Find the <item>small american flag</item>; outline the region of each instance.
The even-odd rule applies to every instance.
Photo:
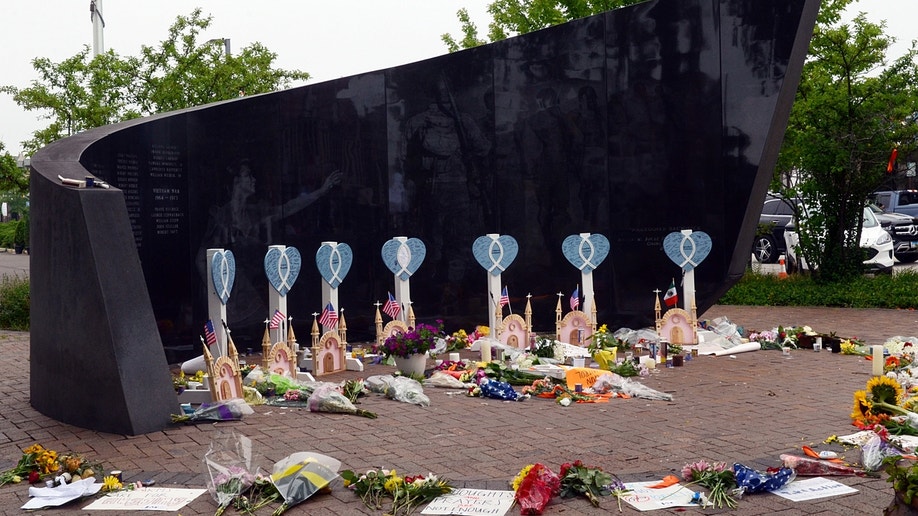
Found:
[[[337,313],[330,302],[324,309],[319,319],[320,324],[325,327],[336,327],[338,319]]]
[[[578,286],[573,293],[570,299],[570,306],[571,310],[578,310],[580,305],[579,286]]]
[[[394,296],[389,292],[387,301],[383,307],[383,312],[390,316],[393,319],[395,319],[399,316],[401,309]]]
[[[208,346],[211,346],[217,342],[217,337],[215,333],[214,326],[211,320],[209,320],[205,323],[204,327],[205,341]]]
[[[502,307],[509,304],[509,300],[508,291],[506,286],[504,286],[500,297],[499,302],[500,307]]]
[[[280,311],[276,309],[270,321],[269,328],[272,329],[278,329],[281,322],[285,319],[285,315]]]

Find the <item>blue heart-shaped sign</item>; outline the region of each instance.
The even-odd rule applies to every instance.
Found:
[[[212,255],[211,264],[211,274],[216,293],[224,306],[227,302],[234,283],[236,268],[235,257],[231,251],[219,250]]]
[[[608,240],[604,235],[598,234],[581,234],[577,235],[570,235],[562,242],[562,249],[563,253],[570,263],[580,270],[585,274],[589,274],[603,262],[609,254],[610,248],[610,244]]]
[[[426,257],[426,246],[420,239],[414,238],[410,238],[403,240],[397,238],[393,238],[382,245],[381,254],[384,263],[395,276],[402,280],[407,280],[416,272]]]
[[[293,247],[286,247],[282,252],[279,248],[273,247],[267,251],[264,260],[264,269],[269,282],[278,293],[282,296],[286,296],[296,280],[301,268],[301,256],[298,250]]]
[[[686,272],[691,271],[707,257],[712,248],[712,241],[709,235],[703,232],[699,231],[686,234],[679,232],[673,232],[669,234],[664,238],[663,245],[664,250],[669,258]]]
[[[485,235],[478,238],[473,242],[472,249],[473,255],[481,266],[487,271],[494,276],[500,275],[515,259],[518,253],[519,247],[517,242],[513,237],[506,235]]]
[[[316,254],[316,265],[319,272],[323,279],[333,288],[337,288],[347,275],[352,264],[353,256],[352,250],[346,243],[330,243],[326,242],[321,245]]]

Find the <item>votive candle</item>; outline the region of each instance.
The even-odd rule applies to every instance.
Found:
[[[483,341],[480,346],[481,352],[481,360],[484,362],[489,362],[492,360],[491,353],[491,346],[489,342],[485,342]]]
[[[883,346],[881,345],[872,345],[872,374],[875,376],[883,376],[884,372],[884,364],[885,366]]]

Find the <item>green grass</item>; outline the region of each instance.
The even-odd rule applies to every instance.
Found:
[[[755,273],[750,271],[719,300],[720,304],[764,306],[824,306],[858,308],[918,308],[918,273],[910,270],[892,275],[862,276],[845,283],[819,284],[806,275],[792,275],[782,280],[775,275]]]
[[[0,279],[0,329],[22,331],[28,331],[30,326],[30,285],[28,276],[10,275],[3,275]]]

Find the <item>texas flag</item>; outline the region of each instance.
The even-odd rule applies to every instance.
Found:
[[[664,296],[664,302],[667,307],[675,307],[678,303],[678,294],[673,280],[670,287],[666,292]]]

